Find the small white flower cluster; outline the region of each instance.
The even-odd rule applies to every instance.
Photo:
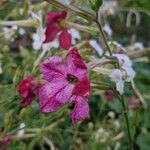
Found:
[[[22,28],[17,27],[19,26],[14,25],[10,27],[4,27],[3,26],[2,31],[4,35],[5,39],[11,42],[15,41],[14,40],[16,35],[14,34],[19,33],[20,35],[24,35],[26,31]]]
[[[108,132],[104,129],[103,128],[99,128],[96,132],[94,136],[95,140],[100,143],[106,143],[110,135],[109,132]]]
[[[14,36],[18,28],[15,24],[14,26],[8,27],[4,27],[3,26],[2,31],[4,34],[5,39],[10,41],[11,42],[15,41],[14,40]]]
[[[115,54],[112,56],[115,56],[118,60],[120,68],[116,69],[114,69],[110,75],[110,77],[112,80],[113,81],[116,83],[116,87],[117,91],[121,94],[123,94],[124,90],[124,83],[127,82],[131,82],[135,76],[135,72],[132,67],[132,63],[128,56],[125,54]]]

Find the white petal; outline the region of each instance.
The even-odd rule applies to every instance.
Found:
[[[122,71],[118,69],[114,69],[110,75],[111,80],[115,82],[119,82],[121,79],[122,81],[123,73]]]
[[[100,56],[103,54],[103,50],[101,46],[98,44],[96,40],[90,40],[89,43],[98,53]]]
[[[112,30],[108,24],[106,24],[103,26],[103,30],[110,36],[112,36]]]
[[[121,80],[120,81],[116,83],[116,90],[121,94],[123,94],[124,90],[124,82],[125,81]]]
[[[113,56],[116,56],[118,60],[120,65],[123,67],[131,67],[132,66],[132,62],[129,57],[125,54],[113,54]]]
[[[18,31],[20,35],[24,35],[26,31],[22,28],[20,28],[19,31]]]
[[[135,72],[133,69],[134,68],[129,67],[125,67],[123,68],[126,72],[126,76],[125,81],[130,82],[132,79],[133,81],[133,77],[134,78],[136,73]]]
[[[134,46],[134,50],[135,49],[141,50],[144,49],[143,43],[141,42],[137,42],[132,46]]]
[[[38,41],[34,41],[32,44],[33,49],[38,50],[41,48],[42,44],[39,40],[39,43]]]
[[[68,30],[68,31],[74,39],[81,39],[80,32],[77,30],[72,28]]]
[[[19,130],[17,134],[17,137],[22,137],[24,135],[25,129],[24,131],[25,125],[24,123],[21,123],[19,127]]]

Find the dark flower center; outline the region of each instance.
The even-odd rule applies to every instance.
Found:
[[[67,74],[67,80],[68,82],[73,84],[77,82],[78,81],[77,77],[73,76],[75,75]]]

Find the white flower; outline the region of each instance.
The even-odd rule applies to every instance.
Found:
[[[113,32],[110,26],[108,25],[110,24],[106,24],[103,26],[103,30],[110,36],[112,36],[112,32]]]
[[[18,31],[20,35],[24,35],[26,31],[22,28],[20,28],[19,31]]]
[[[100,57],[101,55],[102,57],[103,51],[102,47],[98,44],[96,40],[90,40],[89,43],[98,53]]]
[[[4,34],[5,39],[10,41],[11,42],[15,41],[14,40],[14,36],[18,28],[16,25],[14,25],[10,27],[3,27],[2,30]]]
[[[129,57],[125,54],[113,54],[113,56],[117,57],[118,61],[119,61],[119,65],[122,67],[131,67],[132,66],[132,62]]]
[[[112,81],[116,83],[116,90],[121,94],[123,94],[124,90],[124,85],[125,81],[128,82],[130,82],[135,76],[135,71],[130,67],[125,67],[127,68],[118,69],[114,69],[110,75],[110,77],[112,80]]]
[[[130,82],[132,79],[133,81],[133,77],[134,78],[136,74],[132,67],[123,67],[124,71],[125,69],[126,74],[125,77],[126,75],[125,81]]]
[[[24,131],[25,127],[25,124],[23,123],[21,123],[19,127],[19,130],[17,134],[17,137],[22,137],[24,135],[25,129]]]
[[[136,42],[136,44],[135,42],[133,46],[136,51],[137,49],[140,50],[144,49],[143,43],[141,42]]]
[[[76,44],[76,39],[80,40],[81,39],[80,32],[77,30],[72,28],[67,31],[71,34],[72,40],[72,44]]]
[[[115,113],[113,111],[109,111],[107,115],[111,118],[114,119],[115,117]]]
[[[94,137],[97,142],[104,143],[107,141],[110,135],[109,132],[108,132],[104,129],[103,128],[99,128],[96,132],[94,136]]]
[[[39,34],[35,33],[32,35],[33,42],[32,45],[33,49],[37,50],[41,49],[42,45],[42,41],[43,42],[40,37]]]
[[[116,87],[117,91],[121,94],[123,94],[124,84],[123,76],[124,74],[123,75],[124,71],[123,73],[120,69],[114,69],[110,75],[110,77],[112,80],[112,81],[116,83]]]

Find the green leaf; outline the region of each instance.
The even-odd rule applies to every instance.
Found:
[[[150,148],[150,133],[146,133],[148,134],[143,134],[139,135],[136,141],[136,143],[140,148],[140,150],[149,150]]]
[[[10,13],[11,15],[12,10],[16,7],[16,3],[14,2],[10,2],[4,5],[4,6],[0,8],[0,20],[5,20],[9,15]]]

